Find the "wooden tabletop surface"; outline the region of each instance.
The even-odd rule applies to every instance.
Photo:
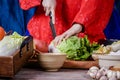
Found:
[[[63,68],[56,72],[47,72],[41,69],[38,65],[34,64],[28,64],[26,65],[22,68],[20,70],[14,77],[15,78],[10,79],[12,78],[8,79],[10,78],[0,78],[0,80],[93,80],[86,74],[88,70],[78,69],[63,69]]]
[[[86,74],[87,70],[75,69],[61,69],[57,72],[47,72],[37,69],[33,69],[23,68],[15,75],[14,80],[93,80],[87,75]]]

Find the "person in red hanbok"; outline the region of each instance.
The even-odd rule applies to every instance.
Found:
[[[103,31],[107,24],[111,15],[113,9],[114,1],[115,0],[20,0],[20,5],[22,9],[27,10],[33,7],[37,7],[35,14],[29,22],[27,27],[30,33],[33,37],[35,39],[40,40],[46,42],[49,46],[49,43],[54,39],[54,40],[56,44],[57,43],[60,43],[63,38],[67,38],[71,36],[79,33],[79,34],[83,33],[86,34],[91,42],[96,41],[98,42],[99,40],[104,39],[105,39],[105,35],[104,35]],[[53,20],[55,27],[57,36],[55,39],[53,37],[49,22],[50,20],[49,16],[48,15],[51,10],[52,14]]]

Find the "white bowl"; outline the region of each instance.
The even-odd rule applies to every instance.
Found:
[[[99,55],[98,59],[99,57],[99,66],[101,67],[105,67],[110,68],[108,67],[114,66],[120,64],[120,55],[109,55],[105,54],[107,55]]]
[[[66,54],[60,53],[41,53],[43,54],[38,54],[38,61],[41,67],[46,71],[57,71],[63,66],[64,62],[66,59]]]
[[[100,55],[105,55],[101,53],[94,53],[93,52],[92,57],[94,60],[98,60]]]

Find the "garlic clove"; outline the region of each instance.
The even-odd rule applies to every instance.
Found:
[[[96,78],[97,80],[102,76],[101,72],[98,71],[97,75],[96,73]]]
[[[116,74],[117,75],[117,79],[120,79],[120,71],[117,71]]]
[[[99,70],[102,71],[107,71],[109,69],[107,67],[103,67]]]
[[[113,71],[112,73],[112,77],[117,77],[117,75],[116,71]]]
[[[107,80],[109,79],[105,76],[101,76],[99,80]]]
[[[107,73],[108,69],[105,67],[103,67],[98,71],[102,73],[101,74],[105,76]]]
[[[96,74],[92,73],[91,73],[89,74],[91,78],[92,77],[94,80],[96,76]]]
[[[106,72],[105,71],[101,71],[99,72],[103,75],[101,76],[105,76],[106,74]]]
[[[110,78],[112,77],[112,72],[113,74],[112,70],[108,70],[107,73],[107,77]]]

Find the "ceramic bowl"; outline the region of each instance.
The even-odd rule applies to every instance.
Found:
[[[98,59],[99,54],[92,54],[92,58],[95,60],[99,60]]]
[[[92,57],[94,60],[99,60],[99,56],[102,55],[106,55],[102,53],[94,53],[93,52]]]
[[[99,55],[98,59],[99,57],[99,66],[101,67],[105,67],[110,68],[108,67],[114,66],[120,64],[120,55],[109,55],[105,54],[107,55]]]
[[[62,53],[40,53],[42,54],[38,54],[38,61],[41,67],[46,71],[57,71],[63,66],[64,62],[66,59],[66,54]]]

